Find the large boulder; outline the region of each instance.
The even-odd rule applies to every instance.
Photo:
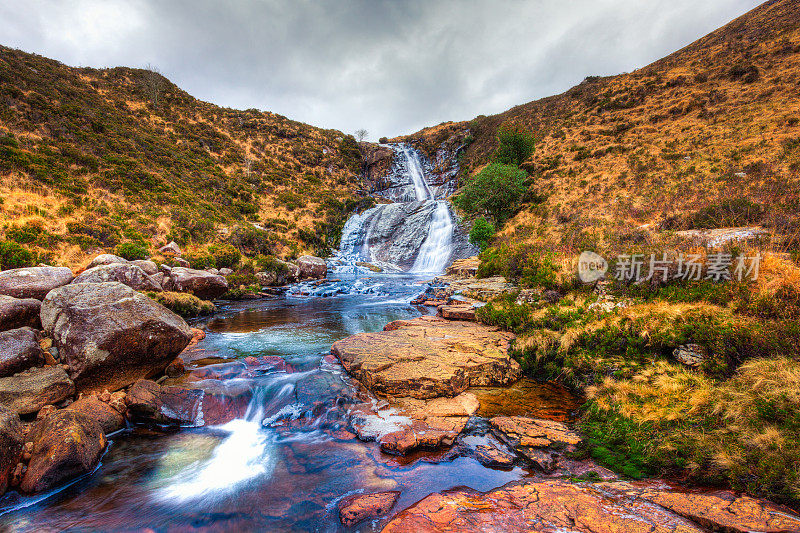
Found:
[[[8,487],[8,483],[12,472],[18,463],[22,453],[23,443],[23,428],[19,416],[15,412],[0,406],[0,496],[4,493]]]
[[[116,255],[112,254],[102,254],[95,257],[89,264],[86,268],[88,270],[98,266],[108,265],[115,264],[124,264],[129,262],[128,260]]]
[[[179,246],[174,240],[158,249],[161,254],[175,256],[180,256],[182,252]]]
[[[152,276],[158,273],[159,269],[158,265],[154,262],[150,260],[135,260],[130,262],[131,264],[135,265],[144,270],[146,274]]]
[[[123,415],[109,403],[101,400],[97,395],[91,395],[85,396],[70,404],[66,409],[80,412],[95,421],[101,428],[106,435],[125,427],[125,419]]]
[[[41,319],[44,328],[54,340],[59,352],[61,362],[66,364],[79,392],[99,392],[105,389],[113,391],[129,385],[139,379],[160,373],[189,344],[193,334],[184,320],[148,297],[118,282],[105,283],[79,283],[60,288],[50,293],[42,304]]]
[[[299,257],[296,262],[299,269],[299,279],[322,279],[326,277],[327,273],[327,262],[322,258],[306,255]]]
[[[0,294],[21,298],[33,298],[41,300],[53,289],[69,284],[73,279],[73,273],[69,268],[44,266],[14,269],[0,272]]]
[[[202,403],[204,394],[203,390],[173,386],[162,387],[150,380],[139,380],[131,386],[127,393],[125,400],[131,420],[138,423],[193,426],[204,425]]]
[[[34,368],[10,377],[0,378],[0,405],[21,415],[29,414],[38,412],[43,406],[59,402],[74,395],[75,387],[64,369],[59,366]]]
[[[169,276],[164,282],[164,289],[169,291],[180,292],[187,292],[205,300],[212,300],[221,296],[228,291],[228,283],[225,277],[209,273],[205,271],[182,267],[175,267],[170,270]]]
[[[41,327],[39,316],[41,301],[34,298],[30,298],[20,299],[5,295],[0,295],[0,331],[28,326],[35,328]]]
[[[102,265],[89,269],[80,274],[74,279],[73,283],[93,283],[118,282],[128,286],[135,290],[142,291],[151,291],[160,292],[163,290],[160,284],[157,282],[140,267],[130,263],[113,263],[115,264]]]
[[[39,343],[39,335],[37,331],[29,327],[24,327],[7,331],[0,332],[0,377],[6,377],[28,369],[35,366],[42,366],[44,362],[44,355]]]
[[[60,410],[37,422],[29,434],[26,440],[33,443],[30,461],[20,486],[23,492],[32,493],[54,488],[61,483],[90,472],[96,467],[107,445],[107,441],[101,428],[94,420],[76,410]]]

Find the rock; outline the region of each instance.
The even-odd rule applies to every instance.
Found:
[[[229,268],[225,267],[224,267],[219,270],[218,274],[223,276],[227,276],[233,274],[233,270]]]
[[[190,263],[186,260],[179,257],[174,257],[174,262],[180,267],[186,268],[190,268]]]
[[[42,366],[44,362],[44,354],[40,346],[38,332],[30,327],[22,328],[0,332],[0,377],[6,377],[28,369],[35,366]]]
[[[471,455],[484,466],[496,468],[509,468],[513,466],[515,459],[514,455],[505,452],[494,446],[484,445],[477,445]]]
[[[85,269],[88,270],[100,266],[115,264],[125,264],[130,262],[128,260],[116,255],[112,254],[102,254],[95,257],[89,264]]]
[[[32,327],[37,329],[41,327],[39,316],[41,301],[33,298],[29,298],[21,299],[10,296],[0,295],[0,331],[19,328],[27,326]]]
[[[107,389],[112,391],[126,386],[142,378],[158,374],[187,346],[192,337],[191,329],[180,317],[146,296],[120,283],[112,282],[71,284],[51,292],[42,304],[41,315],[42,323],[58,349],[61,362],[67,364],[78,391],[91,392]]]
[[[107,445],[107,441],[100,426],[93,420],[81,413],[73,410],[61,410],[36,423],[28,436],[28,440],[34,443],[30,461],[20,487],[23,492],[31,493],[38,492],[53,488],[61,483],[92,471],[99,462],[101,456]]]
[[[105,434],[109,434],[125,427],[125,419],[123,414],[106,402],[101,400],[97,395],[89,395],[81,398],[70,404],[66,409],[82,413],[97,423]]]
[[[575,451],[577,446],[582,442],[581,437],[567,427],[564,423],[550,420],[535,419],[519,416],[498,416],[489,420],[491,428],[498,438],[537,466],[545,472],[552,472],[557,465],[556,454],[561,451]]]
[[[446,292],[447,296],[455,294],[461,294],[469,298],[485,302],[490,300],[502,294],[518,290],[515,286],[507,282],[505,278],[498,276],[479,279],[470,278],[466,279],[455,279],[449,282]]]
[[[410,320],[398,320],[387,325],[382,332],[357,334],[336,342],[332,347],[332,353],[340,360],[347,371],[374,393],[392,396],[407,396],[424,399],[440,396],[455,396],[471,386],[503,385],[516,380],[522,374],[519,365],[508,353],[510,343],[514,336],[497,328],[466,322],[450,321],[437,317],[426,316]]]
[[[173,267],[169,275],[169,279],[164,281],[164,289],[177,292],[186,292],[191,293],[200,298],[206,300],[212,300],[221,296],[228,291],[228,283],[224,276],[218,275],[214,275],[204,271],[181,267]]]
[[[400,495],[400,491],[386,491],[370,494],[355,494],[347,497],[342,500],[339,505],[339,514],[341,523],[346,526],[350,527],[366,519],[373,518],[377,518],[386,514],[391,510]]]
[[[159,252],[164,255],[169,255],[178,256],[183,255],[179,246],[174,240],[169,243],[159,248]]]
[[[477,256],[455,260],[451,265],[446,268],[446,276],[459,279],[472,278],[476,276],[480,261]]]
[[[202,399],[204,394],[202,390],[173,386],[162,387],[153,381],[147,380],[139,380],[131,386],[127,393],[125,400],[131,420],[136,422],[175,425],[183,425],[198,426],[203,425]]]
[[[459,320],[474,321],[476,320],[475,309],[472,305],[440,305],[438,308],[439,315],[448,320]]]
[[[262,287],[267,286],[273,286],[277,285],[278,277],[277,272],[271,271],[260,271],[255,274],[257,279],[259,283]]]
[[[167,366],[165,370],[165,374],[169,377],[176,378],[182,376],[186,371],[185,365],[183,360],[179,357],[177,357]]]
[[[705,349],[701,345],[695,344],[688,344],[680,346],[673,351],[673,355],[675,359],[684,364],[691,367],[696,368],[700,367],[707,357]]]
[[[159,272],[159,268],[154,261],[146,260],[135,260],[130,262],[132,264],[140,268],[148,275],[153,276]]]
[[[42,300],[53,289],[69,284],[73,279],[72,271],[68,268],[62,267],[53,267],[45,266],[13,269],[0,272],[0,295],[6,295],[21,299],[32,298]]]
[[[366,268],[371,271],[376,273],[380,273],[383,272],[383,268],[373,264],[365,262],[356,262],[356,266]]]
[[[55,405],[49,404],[42,407],[36,415],[36,420],[41,420],[48,417],[59,409]]]
[[[17,413],[4,407],[0,407],[0,495],[4,494],[8,487],[12,474],[20,460],[23,450],[23,427]]]
[[[118,264],[101,265],[87,270],[80,274],[74,279],[73,283],[93,283],[118,282],[128,286],[137,291],[151,291],[160,292],[164,289],[157,282],[140,267],[130,263]]]
[[[34,368],[10,377],[0,378],[0,405],[21,415],[36,413],[45,405],[59,402],[74,395],[75,391],[75,386],[63,368],[59,366],[54,367]]]
[[[327,275],[327,264],[325,260],[318,257],[303,255],[298,258],[296,262],[299,269],[299,277],[301,280],[306,279],[324,279]]]
[[[166,279],[168,279],[164,273],[160,271],[156,273],[151,275],[151,279],[164,289],[163,288]]]

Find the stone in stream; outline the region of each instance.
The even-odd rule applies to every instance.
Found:
[[[75,387],[64,369],[59,366],[33,368],[9,377],[0,378],[0,405],[21,415],[36,413],[45,405],[57,403],[74,395]]]
[[[64,482],[92,471],[99,462],[101,456],[107,445],[107,441],[99,424],[87,416],[75,410],[60,410],[37,422],[26,437],[26,441],[33,443],[30,462],[20,485],[21,491],[29,493],[40,492],[54,487]]]
[[[24,327],[0,332],[0,377],[6,377],[26,370],[32,367],[44,365],[45,359],[44,354],[39,343],[39,332],[29,327]]]
[[[169,276],[164,279],[163,286],[165,290],[177,292],[187,292],[193,294],[199,298],[206,300],[213,300],[225,294],[228,290],[228,282],[224,276],[212,274],[205,271],[182,267],[175,267],[170,269]]]
[[[19,328],[27,326],[39,329],[41,326],[39,315],[41,301],[33,298],[26,298],[22,299],[0,294],[0,331]]]
[[[81,398],[70,404],[66,409],[82,413],[96,422],[101,428],[106,435],[125,427],[125,416],[109,403],[101,400],[97,395],[92,394]]]
[[[69,284],[73,279],[73,273],[69,268],[44,266],[45,267],[34,267],[13,269],[0,272],[0,295],[6,295],[21,299],[32,298],[43,300],[51,290]]]
[[[163,290],[160,284],[157,282],[140,267],[136,265],[128,263],[119,264],[120,263],[101,265],[89,269],[78,275],[73,281],[73,283],[88,283],[119,282],[138,291],[151,291],[160,292]]]
[[[460,321],[449,321],[439,317],[424,316],[411,320],[400,320],[389,323],[382,332],[357,334],[333,343],[332,352],[342,363],[345,369],[374,393],[391,396],[407,396],[424,399],[440,396],[455,396],[471,386],[505,385],[518,379],[521,373],[520,365],[508,354],[513,334],[501,331],[497,328]]]
[[[400,495],[400,491],[385,491],[371,494],[355,494],[344,498],[339,504],[339,514],[341,523],[347,527],[351,527],[360,522],[366,519],[377,518],[386,514],[391,510]]]
[[[112,391],[122,388],[140,379],[158,374],[188,345],[193,334],[183,319],[146,296],[118,282],[73,284],[52,291],[42,303],[41,316],[43,326],[53,339],[59,353],[61,362],[68,364],[70,374],[79,392],[100,392],[105,389]]]
[[[129,388],[125,399],[130,419],[135,422],[157,424],[193,426],[203,426],[203,414],[202,407],[203,391],[199,389],[193,389],[175,386],[162,387],[153,381],[147,380],[139,380]]]
[[[557,466],[557,455],[562,451],[575,451],[577,446],[582,442],[581,437],[561,422],[541,419],[535,419],[519,416],[499,416],[493,418],[489,421],[493,431],[499,438],[513,449],[533,463],[545,472],[552,472]]]
[[[312,256],[305,255],[299,257],[296,262],[299,269],[299,280],[310,279],[321,279],[326,277],[327,273],[327,264],[325,260],[321,258]]]
[[[13,411],[0,406],[0,495],[4,494],[8,486],[11,475],[18,463],[22,455],[23,447],[23,427],[17,413]]]

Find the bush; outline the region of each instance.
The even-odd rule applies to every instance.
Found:
[[[147,294],[150,298],[184,318],[191,318],[213,314],[216,310],[215,306],[212,302],[203,300],[189,293],[166,292],[148,292]]]
[[[191,264],[191,268],[203,270],[205,269],[214,268],[216,264],[214,258],[208,252],[199,252],[195,254],[191,253],[184,253],[183,258]]]
[[[209,251],[213,258],[216,268],[235,268],[239,263],[241,259],[241,254],[238,249],[229,244],[226,243],[222,244],[216,244],[209,246]]]
[[[128,260],[140,260],[145,259],[149,256],[147,248],[144,243],[131,241],[118,244],[115,248],[115,254],[120,256]]]
[[[500,246],[488,248],[480,254],[480,262],[477,274],[478,278],[500,275],[525,287],[541,287],[547,289],[556,289],[561,285],[558,274],[558,270],[553,262],[552,255],[531,246],[522,245],[518,246],[511,246],[504,244]]]
[[[530,133],[515,127],[509,127],[500,129],[497,136],[499,144],[494,157],[495,161],[502,164],[511,165],[519,165],[526,161],[534,151],[535,143],[534,137]]]
[[[504,221],[518,211],[520,201],[527,189],[527,174],[516,166],[493,163],[487,166],[477,175],[469,179],[455,200],[456,204],[467,213],[474,214],[488,214],[493,220],[496,227],[500,227]]]
[[[480,216],[474,223],[469,235],[469,241],[478,246],[481,251],[485,250],[495,233],[495,226],[484,217]]]
[[[36,259],[33,253],[23,247],[18,243],[6,241],[0,241],[0,270],[3,270],[33,266]]]

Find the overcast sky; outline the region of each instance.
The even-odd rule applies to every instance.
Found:
[[[604,75],[632,71],[678,49],[758,5],[758,0],[532,0],[527,2],[494,0],[358,0],[354,1],[266,0],[0,0],[0,43],[54,58],[70,65],[99,67],[156,65],[162,73],[195,97],[228,107],[270,110],[311,124],[351,132],[366,127],[371,139],[414,132],[427,125],[496,113],[525,102],[564,91],[588,75]]]

